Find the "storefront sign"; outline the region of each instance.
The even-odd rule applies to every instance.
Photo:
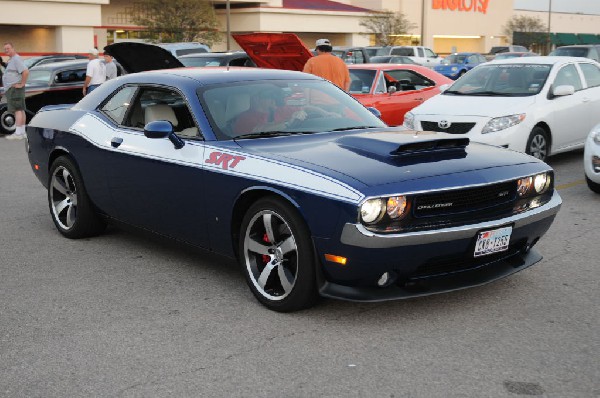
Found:
[[[488,6],[490,0],[432,0],[432,9],[438,9],[456,11],[465,11],[480,12],[486,14]]]

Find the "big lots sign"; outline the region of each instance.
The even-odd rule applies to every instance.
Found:
[[[486,13],[488,6],[490,0],[432,0],[432,8],[437,9],[457,11],[468,11]]]

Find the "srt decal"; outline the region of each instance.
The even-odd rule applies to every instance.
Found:
[[[209,154],[209,158],[205,160],[205,163],[213,164],[218,165],[220,164],[223,169],[227,170],[230,168],[235,168],[239,162],[246,158],[242,156],[236,156],[224,153],[218,152],[213,152]]]

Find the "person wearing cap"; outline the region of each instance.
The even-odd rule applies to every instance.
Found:
[[[89,51],[88,55],[89,61],[87,66],[86,75],[82,91],[84,96],[88,94],[98,87],[98,86],[106,81],[106,69],[104,63],[98,57],[99,52],[95,47]]]
[[[327,39],[318,39],[316,42],[316,48],[317,56],[310,58],[306,63],[303,69],[303,72],[313,74],[321,77],[333,83],[342,89],[348,92],[351,81],[348,68],[344,61],[340,58],[332,54],[332,47],[330,41]]]

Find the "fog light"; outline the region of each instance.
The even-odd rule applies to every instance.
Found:
[[[592,164],[594,171],[595,172],[599,173],[600,171],[600,157],[596,156],[592,156]],[[599,137],[600,135],[600,134],[598,135]]]
[[[390,280],[390,276],[389,272],[384,272],[386,273],[383,273],[377,282],[378,286],[382,287],[386,285],[389,281]]]

